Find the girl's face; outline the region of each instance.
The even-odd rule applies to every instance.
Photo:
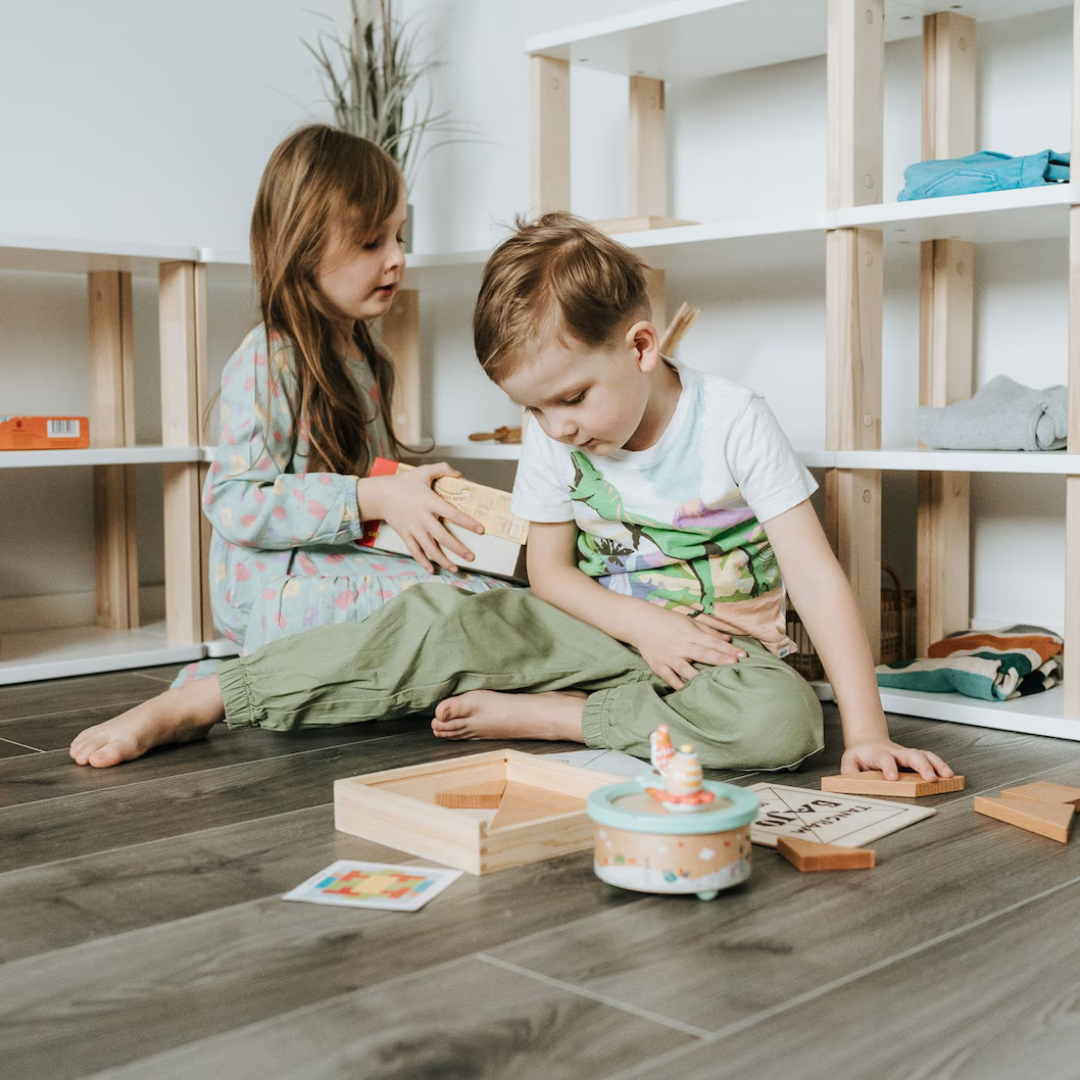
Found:
[[[356,320],[378,318],[389,310],[405,269],[405,260],[402,236],[407,214],[405,194],[389,217],[358,245],[350,238],[336,236],[329,245],[318,269],[316,280],[321,295],[330,308],[331,316],[346,337],[350,337]]]

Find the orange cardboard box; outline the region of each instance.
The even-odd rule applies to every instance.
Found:
[[[89,421],[87,417],[21,416],[5,417],[0,415],[0,451],[21,450],[87,449],[90,442]]]
[[[451,553],[447,553],[461,569],[478,571],[522,581],[526,580],[524,562],[524,548],[528,532],[528,521],[513,514],[510,508],[511,495],[507,492],[477,484],[462,478],[445,477],[436,481],[433,488],[441,497],[478,521],[486,529],[483,534],[471,533],[449,522],[444,522],[447,528],[475,554],[475,561],[468,562]],[[407,546],[392,527],[381,521],[366,521],[364,525],[364,535],[358,544],[397,554],[409,555]],[[376,457],[370,476],[390,475],[413,466]]]

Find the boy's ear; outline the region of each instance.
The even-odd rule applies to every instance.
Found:
[[[627,346],[636,353],[638,366],[644,372],[649,372],[656,366],[660,359],[659,342],[659,336],[655,325],[647,320],[640,320],[632,325],[628,330],[625,338]]]

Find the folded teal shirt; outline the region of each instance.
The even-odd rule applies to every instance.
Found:
[[[905,188],[897,195],[900,201],[1041,186],[1069,181],[1070,154],[1046,150],[1039,153],[1018,157],[986,151],[959,158],[922,161],[909,166],[904,172]]]

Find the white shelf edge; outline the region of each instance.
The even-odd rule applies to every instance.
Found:
[[[834,451],[818,449],[796,449],[797,454],[807,467],[820,469],[837,468],[879,471],[1039,474],[1044,475],[1080,475],[1080,454],[1068,454],[1062,451],[1031,452],[1021,451],[971,451],[916,449]]]
[[[202,643],[169,643],[165,636],[164,625],[160,623],[130,631],[103,630],[96,627],[77,627],[2,633],[0,637],[0,685],[46,680],[168,664],[186,663],[203,658],[207,651]]]
[[[1044,692],[1008,701],[990,702],[956,693],[937,693],[886,688],[878,688],[883,710],[887,713],[1076,741],[1080,741],[1080,717],[1072,718],[1064,716],[1064,689],[1059,686]],[[830,683],[824,680],[815,680],[811,684],[819,700],[831,702],[835,700]]]
[[[470,442],[466,441],[447,444],[436,444],[431,451],[423,453],[424,458],[449,458],[487,460],[518,460],[521,454],[521,444],[502,444],[490,442]]]
[[[126,258],[161,262],[176,261],[197,261],[199,250],[197,246],[179,245],[156,245],[104,239],[7,233],[0,233],[0,252],[9,251]]]
[[[134,447],[94,448],[83,450],[0,451],[0,469],[11,469],[45,467],[81,467],[99,465],[138,464],[151,464],[207,461],[206,448],[193,447],[134,446]]]

